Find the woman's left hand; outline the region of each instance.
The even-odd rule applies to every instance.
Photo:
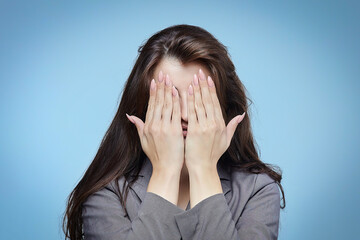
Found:
[[[187,99],[188,109],[188,121],[187,134],[185,142],[185,162],[188,169],[215,169],[218,161],[222,155],[228,148],[237,126],[243,119],[245,115],[245,111],[242,115],[235,116],[225,127],[225,122],[222,115],[222,111],[218,100],[214,83],[210,76],[206,79],[206,76],[200,68],[199,73],[194,75],[193,83],[189,86]]]

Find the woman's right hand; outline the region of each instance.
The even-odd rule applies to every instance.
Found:
[[[136,126],[143,150],[150,160],[153,167],[153,171],[168,172],[173,171],[179,173],[183,167],[184,161],[184,141],[182,131],[179,95],[169,78],[167,73],[165,77],[161,70],[158,76],[157,84],[153,78],[150,85],[150,94],[146,116],[145,123],[139,118],[133,115],[131,116],[127,115],[128,119]]]

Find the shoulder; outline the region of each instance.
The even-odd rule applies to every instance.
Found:
[[[249,197],[251,197],[259,193],[260,190],[264,190],[273,192],[277,194],[279,194],[279,190],[278,190],[276,181],[269,176],[268,174],[264,173],[260,173],[258,174],[254,173],[250,173],[243,170],[235,170],[231,171],[231,180],[232,188],[239,189]]]
[[[236,228],[241,230],[238,231],[244,239],[248,238],[250,236],[259,236],[258,239],[277,239],[280,213],[280,192],[275,180],[265,173],[256,174],[238,170],[234,170],[231,174],[232,194],[229,200],[229,205],[234,218],[236,221]],[[262,234],[263,238],[258,234]]]
[[[119,190],[121,192],[123,188],[123,184],[126,178],[122,177],[117,181],[114,179],[112,180],[108,183],[89,195],[86,199],[83,204],[84,208],[86,208],[91,205],[91,206],[94,205],[98,206],[107,205],[112,202],[112,203],[116,204],[120,203],[119,194]],[[119,189],[117,187],[117,182],[119,185]]]

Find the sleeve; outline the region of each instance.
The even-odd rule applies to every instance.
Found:
[[[213,195],[203,200],[188,211],[176,214],[175,218],[182,236],[184,240],[200,239],[215,240],[277,240],[280,208],[280,195],[276,183],[272,182],[254,190],[255,194],[249,199],[240,217],[236,222],[232,219],[232,215],[224,195],[221,193]]]
[[[175,221],[174,215],[184,211],[169,201],[156,194],[147,191],[138,211],[138,216],[131,221],[125,216],[125,212],[122,207],[118,197],[110,188],[106,187],[89,196],[87,200],[84,202],[82,210],[83,230],[85,240],[142,240],[146,239],[153,240],[167,240],[171,239],[178,240],[181,238],[178,228]]]

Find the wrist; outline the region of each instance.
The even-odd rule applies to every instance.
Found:
[[[155,171],[160,174],[173,174],[180,173],[184,163],[184,158],[182,157],[181,159],[172,157],[170,158],[169,157],[165,158],[157,159],[156,161],[152,161],[150,160],[152,164],[153,172],[155,172]]]
[[[216,167],[198,167],[196,168],[192,168],[188,169],[189,174],[190,186],[190,193],[191,207],[193,207],[200,202],[205,199],[211,196],[219,193],[223,193],[223,191],[221,183],[218,172]]]
[[[159,167],[155,167],[157,168],[153,168],[152,175],[150,176],[159,179],[166,180],[171,179],[175,179],[181,175],[181,170],[177,168],[173,168],[167,167],[169,168]]]
[[[180,172],[159,170],[154,168],[147,188],[147,192],[151,192],[156,194],[176,205],[178,200],[179,185],[180,179]]]
[[[201,163],[195,163],[200,161],[194,161],[188,160],[187,162],[186,160],[186,165],[189,171],[192,171],[196,173],[210,173],[217,172],[217,163],[213,163],[213,162],[208,160],[204,161],[202,159]]]
[[[198,165],[196,166],[188,166],[188,173],[199,178],[216,177],[216,176],[218,177],[217,167],[214,165]]]

